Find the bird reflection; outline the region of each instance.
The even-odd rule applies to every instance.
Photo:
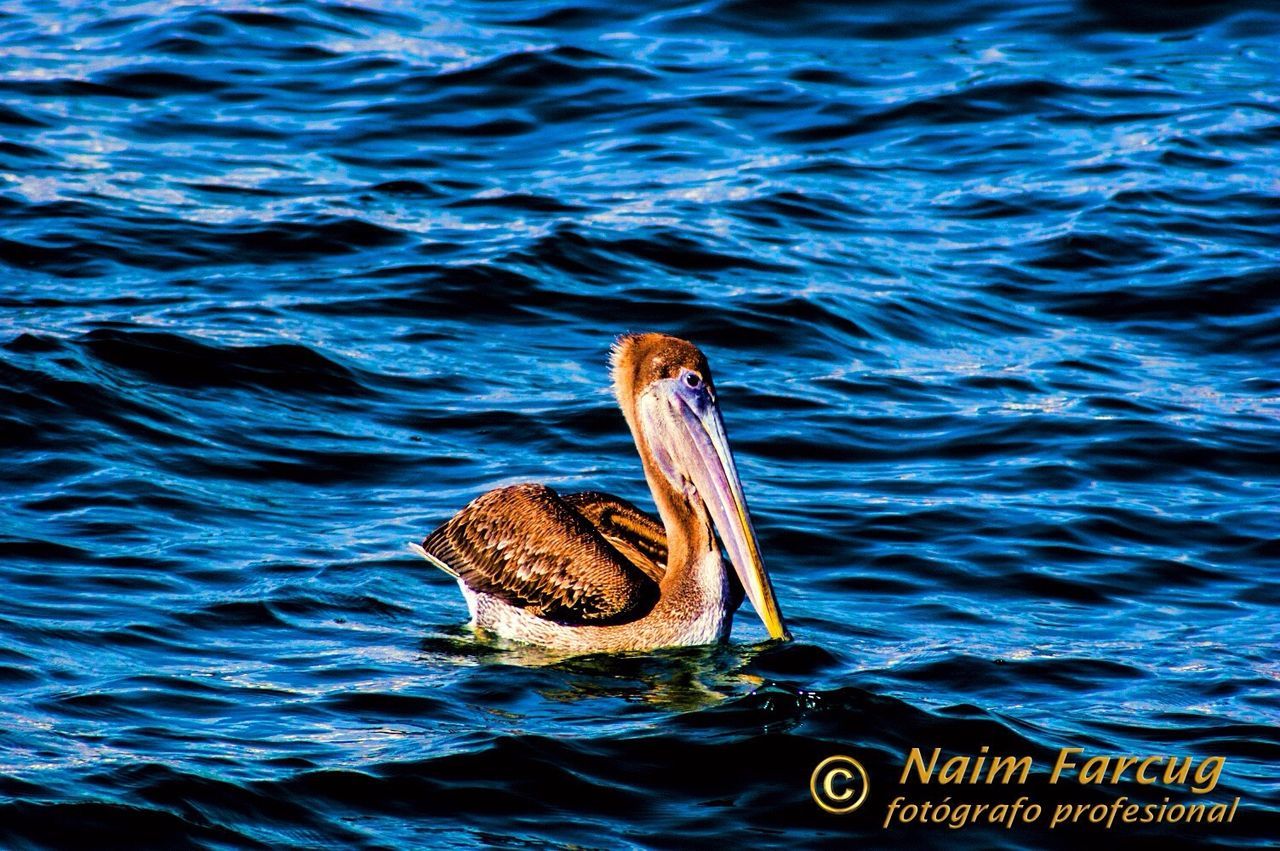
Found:
[[[559,675],[529,684],[532,692],[549,701],[564,702],[605,699],[638,703],[678,712],[707,708],[749,694],[767,683],[765,678],[746,670],[757,655],[777,646],[774,641],[755,644],[713,645],[664,649],[655,651],[580,655],[569,651],[557,652],[546,648],[490,637],[477,641],[472,633],[459,631],[454,635],[439,634],[425,639],[420,646],[424,663],[470,666],[507,665]]]

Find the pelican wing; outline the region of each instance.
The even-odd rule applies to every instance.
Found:
[[[563,501],[587,520],[604,539],[654,582],[660,582],[665,573],[668,559],[668,546],[665,531],[657,520],[627,501],[605,493],[589,491],[564,495]]]
[[[665,574],[668,561],[668,544],[665,532],[659,521],[627,501],[612,495],[591,491],[564,495],[563,500],[592,524],[601,536],[657,584]],[[728,573],[729,590],[728,611],[736,611],[743,601],[745,592],[735,571]]]
[[[568,625],[599,625],[626,622],[646,614],[658,598],[658,584],[610,544],[591,522],[549,488],[532,483],[492,490],[472,502],[426,538],[421,547],[475,592],[488,594],[545,619]]]

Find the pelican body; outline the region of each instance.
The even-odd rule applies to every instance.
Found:
[[[725,433],[707,358],[690,342],[660,334],[631,334],[618,338],[611,357],[613,388],[636,445],[660,522],[621,498],[594,492],[561,495],[540,484],[521,484],[493,490],[477,498],[412,548],[458,581],[475,628],[504,638],[569,652],[610,652],[713,643],[728,639],[732,614],[746,594],[773,639],[789,638],[764,564]],[[726,570],[715,538],[717,532],[735,573]]]

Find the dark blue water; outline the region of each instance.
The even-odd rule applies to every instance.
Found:
[[[0,842],[9,846],[385,847],[974,844],[1045,845],[1064,835],[1024,830],[881,829],[877,820],[908,747],[1052,756],[1058,749],[1227,756],[1215,800],[1243,799],[1233,825],[1087,829],[1083,838],[1261,846],[1280,834],[1280,580],[1280,14],[1268,3],[951,2],[947,3],[416,3],[94,6],[16,0],[0,10],[0,746]],[[606,384],[607,347],[622,330],[658,330],[694,339],[709,355],[766,558],[797,641],[770,646],[750,609],[739,612],[732,646],[561,662],[474,643],[457,587],[405,549],[481,491],[521,480],[608,491],[649,504],[634,449]],[[831,753],[858,753],[873,774],[873,807],[842,819],[819,812],[806,791],[812,766]],[[1039,790],[1055,800],[1109,800],[1107,790]],[[1178,790],[1136,787],[1150,801]]]

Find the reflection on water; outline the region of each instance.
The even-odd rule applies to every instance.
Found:
[[[766,679],[745,670],[764,645],[732,645],[678,648],[641,653],[581,655],[492,638],[438,636],[422,641],[422,663],[429,666],[455,664],[543,668],[555,673],[555,678],[534,689],[545,700],[559,702],[599,699],[610,699],[647,704],[672,712],[691,711],[749,694],[768,683]]]

